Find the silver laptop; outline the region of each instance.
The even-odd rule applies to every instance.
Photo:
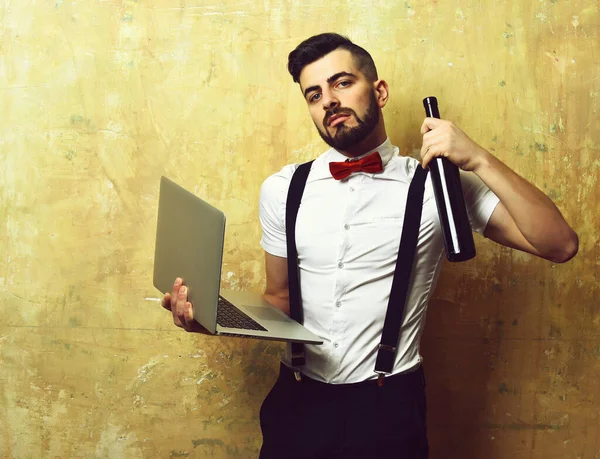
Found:
[[[163,293],[170,292],[176,277],[182,277],[188,289],[188,298],[194,307],[195,320],[212,334],[298,342],[322,345],[323,340],[267,302],[257,293],[220,290],[220,284],[225,228],[225,215],[219,210],[165,177],[161,177],[153,281],[155,287]]]

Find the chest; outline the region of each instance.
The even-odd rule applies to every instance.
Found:
[[[325,267],[339,263],[342,258],[369,266],[395,261],[403,226],[409,183],[387,180],[375,181],[366,176],[356,176],[345,182],[322,181],[307,184],[299,210],[296,228],[296,239],[300,261]],[[427,241],[436,242],[441,235],[434,199],[426,186],[426,191],[423,203],[423,214],[420,224],[419,246]]]

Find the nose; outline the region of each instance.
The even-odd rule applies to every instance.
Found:
[[[331,110],[331,109],[339,106],[340,104],[339,100],[335,96],[331,91],[323,91],[322,95],[322,99],[323,109],[326,111]]]

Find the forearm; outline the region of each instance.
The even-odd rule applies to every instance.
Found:
[[[481,159],[473,170],[486,185],[497,195],[523,236],[535,249],[542,256],[549,259],[562,260],[572,257],[577,252],[577,235],[565,220],[555,204],[540,190],[513,171],[490,153],[482,149]]]
[[[263,297],[268,303],[277,308],[281,310],[287,315],[289,316],[290,314],[289,297],[265,292],[263,295]]]
[[[276,256],[265,252],[266,285],[263,297],[268,303],[282,311],[289,316],[290,314],[287,263],[287,258]]]

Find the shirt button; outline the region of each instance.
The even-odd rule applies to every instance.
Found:
[[[344,263],[340,261],[338,264],[339,269],[340,268],[343,268],[344,267]]]
[[[346,230],[349,230],[350,226],[349,224],[345,224],[344,227]]]
[[[353,187],[351,187],[349,188],[350,192],[354,192],[355,190],[355,188]]]
[[[337,300],[339,301],[336,301],[335,305],[338,307],[341,307],[341,301]]]
[[[333,344],[334,348],[338,348],[339,346],[340,345],[336,342],[334,343]]]

